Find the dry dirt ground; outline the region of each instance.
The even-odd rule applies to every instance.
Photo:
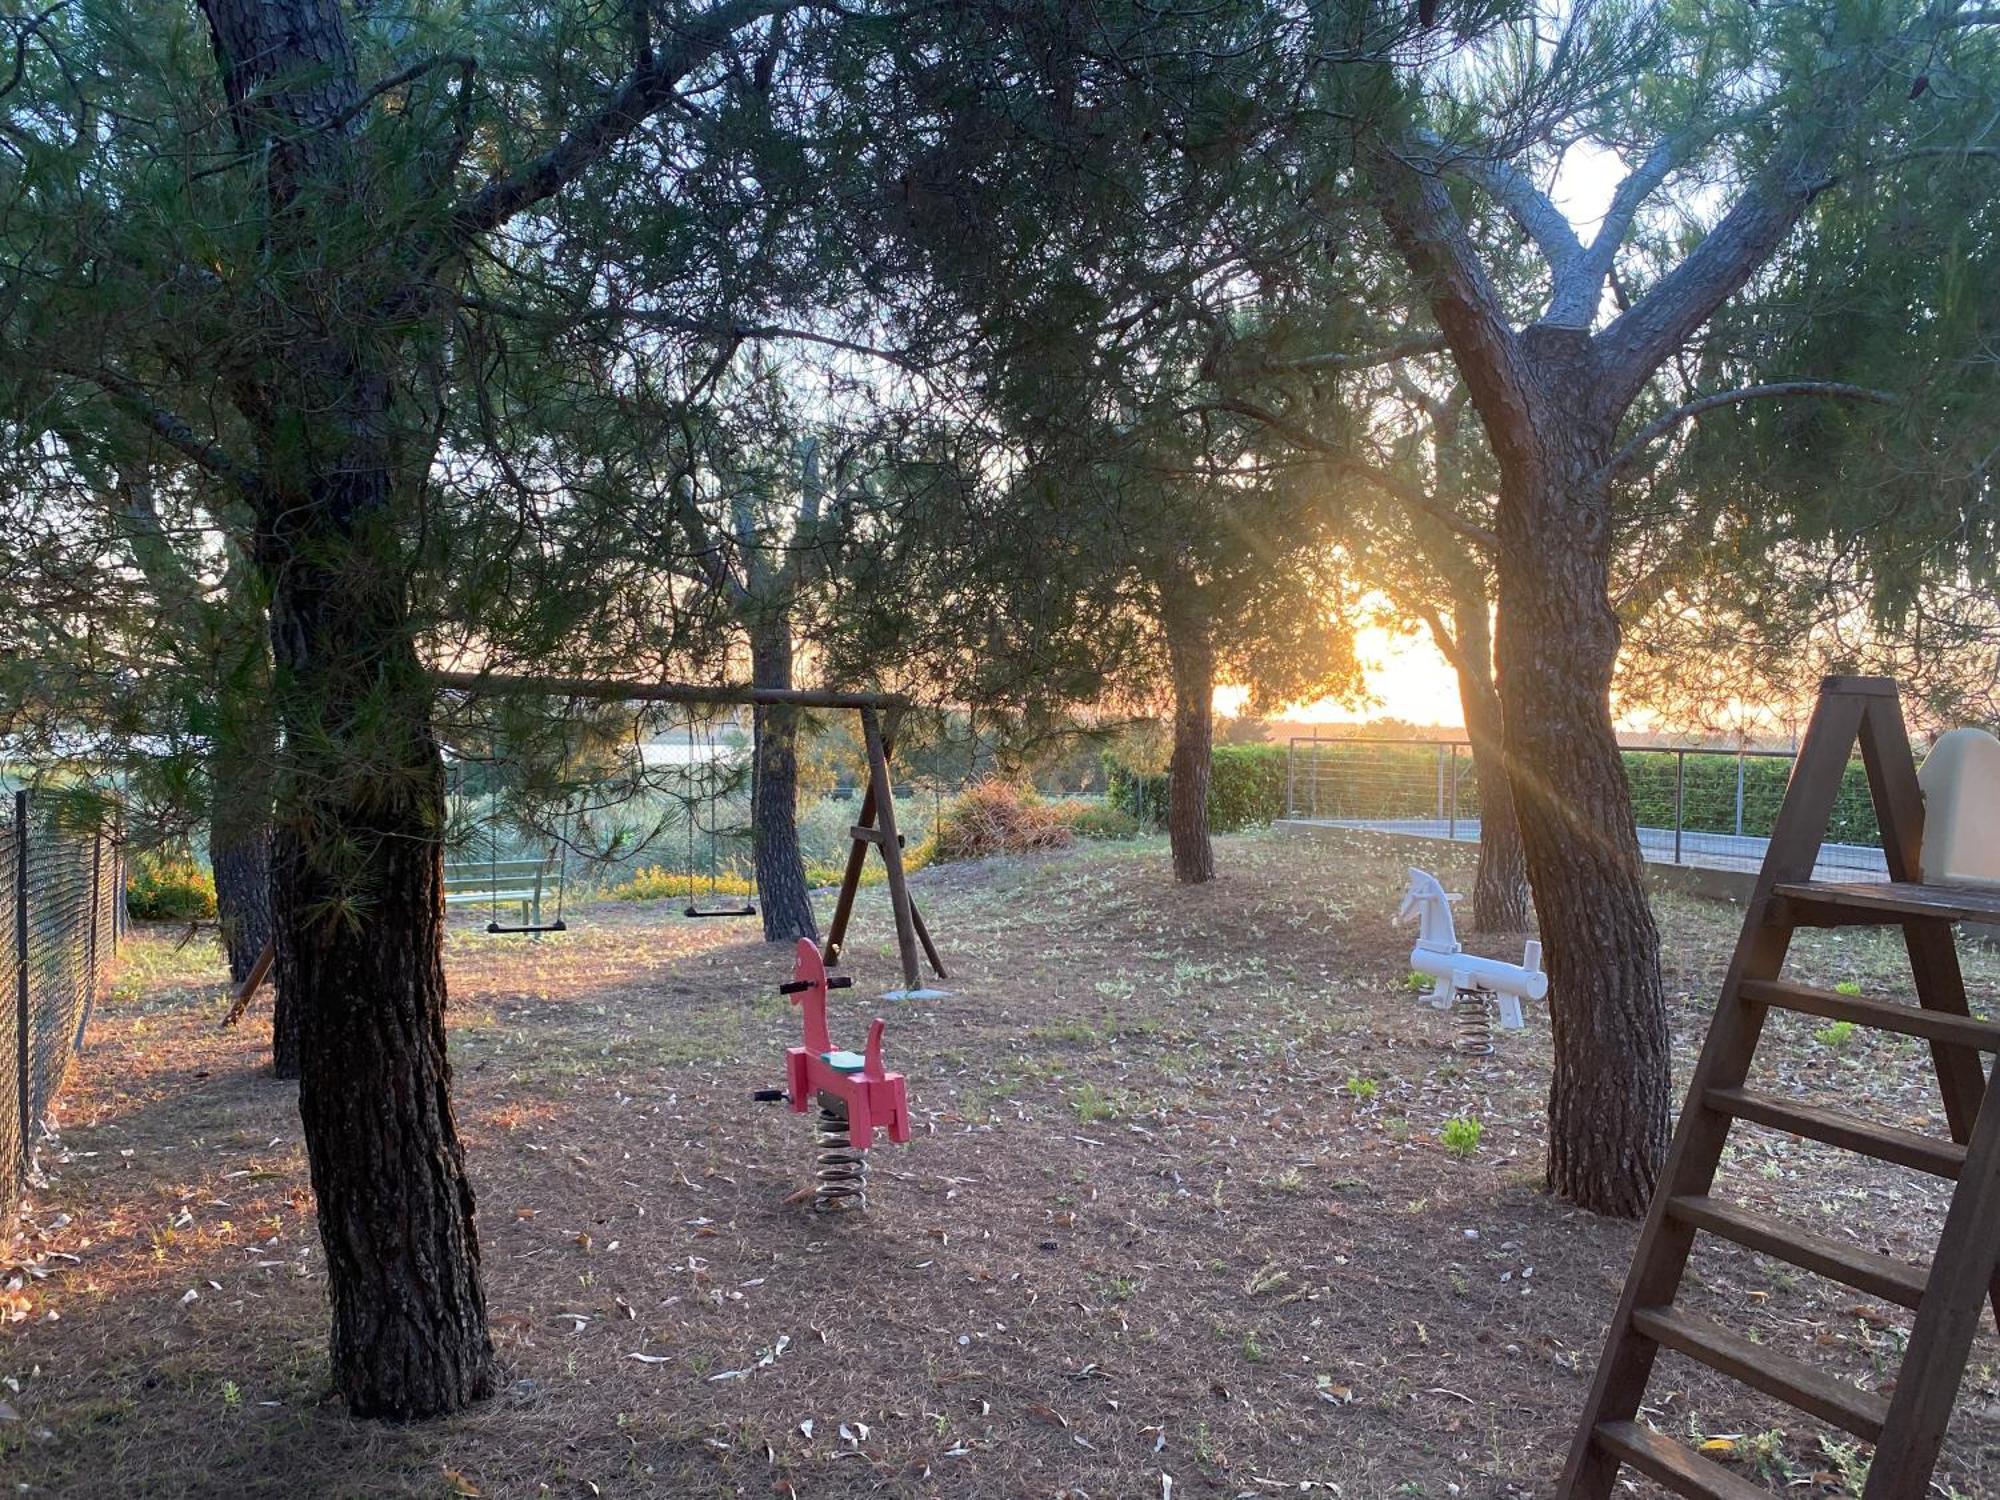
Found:
[[[820,1219],[796,1198],[811,1165],[806,1121],[749,1097],[776,1082],[797,1020],[774,991],[790,964],[733,923],[684,923],[670,906],[599,905],[543,943],[451,934],[451,1043],[504,1390],[471,1414],[412,1428],[350,1422],[327,1388],[322,1268],[291,1089],[270,1079],[256,1026],[223,1035],[213,948],[138,933],[61,1112],[16,1258],[32,1268],[0,1334],[0,1487],[32,1496],[1000,1496],[1545,1496],[1559,1467],[1632,1246],[1633,1227],[1577,1212],[1537,1192],[1549,1042],[1543,1017],[1476,1064],[1451,1053],[1447,1018],[1412,1004],[1395,906],[1412,846],[1362,834],[1328,845],[1263,834],[1223,839],[1213,887],[1176,889],[1153,840],[926,871],[916,887],[953,968],[951,999],[887,1010],[889,1060],[909,1073],[917,1140],[876,1152],[866,1217]],[[1876,1387],[1893,1378],[1907,1316],[1749,1253],[1711,1245],[1697,1259],[1690,1290],[1712,1315]],[[1942,1185],[1744,1128],[1727,1172],[1729,1192],[1893,1253],[1926,1260]],[[1864,1455],[1810,1422],[1665,1355],[1647,1414],[1662,1429],[1732,1443],[1739,1470],[1793,1496],[1857,1493]],[[1765,1086],[1943,1130],[1921,1048],[1777,1018],[1760,1063]],[[1667,898],[1660,904],[1680,1078],[1684,1078],[1736,930],[1732,907]],[[1974,1348],[1938,1496],[2000,1497],[2000,1346],[1989,1329]],[[835,1023],[836,1041],[859,1046],[871,992],[893,980],[885,909],[869,894]],[[1877,936],[1802,938],[1796,972],[1890,989],[1900,956]],[[1970,960],[1978,1007],[2000,996],[2000,961]],[[1456,1155],[1439,1138],[1454,1117],[1480,1123],[1476,1149]],[[1462,888],[1460,856],[1420,846]]]

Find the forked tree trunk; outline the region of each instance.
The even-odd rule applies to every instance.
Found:
[[[1172,755],[1170,760],[1168,826],[1175,879],[1185,885],[1212,881],[1215,871],[1207,805],[1212,771],[1214,655],[1204,622],[1180,619],[1170,614],[1165,624],[1174,698]]]
[[[433,696],[409,619],[404,544],[396,484],[420,483],[425,459],[401,458],[394,435],[388,345],[377,328],[322,317],[321,308],[407,305],[412,288],[381,283],[381,262],[354,263],[348,250],[373,186],[348,128],[361,98],[350,40],[338,0],[203,0],[239,143],[261,172],[272,297],[265,324],[244,329],[242,347],[259,355],[257,398],[244,412],[258,427],[259,470],[242,483],[257,513],[256,561],[269,585],[274,698],[283,739],[278,804],[282,828],[271,888],[281,984],[296,1005],[301,1068],[299,1103],[327,1266],[333,1380],[355,1415],[413,1418],[451,1412],[491,1392],[493,1373],[470,1191],[452,1112],[444,1027],[442,856],[445,775],[429,722]]]
[[[1670,1078],[1669,1042],[1659,963],[1659,940],[1650,910],[1629,791],[1609,712],[1609,692],[1620,632],[1608,598],[1612,530],[1609,498],[1600,475],[1610,451],[1611,425],[1578,419],[1590,406],[1581,395],[1541,427],[1504,458],[1499,534],[1498,660],[1506,755],[1548,968],[1554,1066],[1549,1112],[1549,1189],[1593,1212],[1635,1217],[1645,1211],[1666,1152]]]
[[[1480,832],[1473,904],[1473,929],[1481,933],[1518,932],[1528,927],[1528,888],[1525,862],[1504,751],[1501,704],[1491,673],[1492,640],[1483,590],[1455,601],[1456,676],[1478,789]]]
[[[819,938],[798,835],[797,708],[766,705],[754,709],[752,816],[753,853],[764,937],[769,941]],[[792,685],[792,645],[787,621],[754,620],[751,624],[753,683],[761,687],[788,688]]]

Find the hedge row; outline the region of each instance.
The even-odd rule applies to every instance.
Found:
[[[1210,827],[1217,832],[1267,825],[1285,815],[1289,755],[1284,747],[1265,745],[1216,746],[1212,752],[1208,807]],[[1109,804],[1143,824],[1158,825],[1167,821],[1169,774],[1141,772],[1109,756],[1105,762]]]
[[[1454,761],[1448,746],[1370,744],[1364,741],[1329,741],[1319,744],[1314,761],[1300,763],[1298,797],[1322,818],[1411,819],[1438,817],[1441,773],[1449,813],[1451,775],[1457,778],[1456,816],[1470,819],[1479,816],[1478,784],[1469,751],[1461,746]],[[1223,831],[1265,824],[1285,815],[1289,754],[1282,745],[1216,746],[1209,799],[1211,827]],[[1728,752],[1690,752],[1679,760],[1681,826],[1690,832],[1737,832],[1738,757]],[[1675,825],[1677,758],[1673,752],[1628,750],[1622,754],[1638,823],[1668,829]],[[1785,757],[1753,756],[1742,758],[1742,833],[1768,837],[1783,798],[1792,762]],[[1107,756],[1106,769],[1109,801],[1144,823],[1164,823],[1169,798],[1166,773],[1144,773]],[[1862,764],[1849,763],[1829,828],[1829,841],[1866,845],[1880,843]],[[1317,788],[1312,785],[1311,764],[1318,765]]]

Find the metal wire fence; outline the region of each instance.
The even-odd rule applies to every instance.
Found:
[[[11,819],[0,820],[0,908],[10,919],[0,947],[0,1055],[10,1076],[0,1098],[0,1228],[10,1229],[18,1208],[18,1186],[33,1176],[35,1148],[42,1124],[81,1047],[91,1008],[105,989],[124,924],[122,848],[113,833],[98,822],[83,823],[65,816],[60,803],[41,807],[28,791],[14,794]]]
[[[1461,740],[1301,738],[1289,740],[1286,813],[1290,818],[1476,843],[1480,826],[1479,780],[1468,741]],[[1653,862],[1747,871],[1759,869],[1795,758],[1791,752],[1744,749],[1739,751],[1627,746],[1621,750],[1644,856]],[[1848,768],[1817,868],[1829,878],[1886,878],[1886,866],[1863,768],[1857,759]]]

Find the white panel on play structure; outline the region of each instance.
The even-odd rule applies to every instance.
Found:
[[[1918,776],[1925,798],[1924,835],[1921,856],[1923,878],[1927,883],[2000,886],[2000,739],[1981,729],[1963,728],[1947,732],[1935,742]]]

